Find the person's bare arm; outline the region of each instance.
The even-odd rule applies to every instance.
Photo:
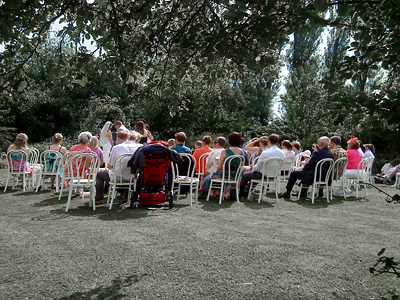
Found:
[[[221,154],[219,162],[217,167],[217,171],[218,171],[222,170],[225,158],[226,158],[226,150],[225,150],[221,152]]]
[[[113,145],[114,143],[112,138],[112,134],[111,131],[108,131],[107,134],[109,138],[110,144]]]

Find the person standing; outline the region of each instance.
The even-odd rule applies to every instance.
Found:
[[[110,152],[113,145],[114,145],[114,141],[113,141],[111,129],[113,125],[112,122],[108,121],[104,124],[104,125],[100,133],[99,142],[99,146],[103,149],[101,150]]]

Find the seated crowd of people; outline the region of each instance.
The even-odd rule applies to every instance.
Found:
[[[280,140],[277,134],[252,139],[246,145],[244,138],[237,132],[232,132],[227,138],[219,136],[213,144],[211,136],[204,136],[202,141],[197,141],[193,151],[185,145],[187,135],[183,132],[177,132],[174,138],[161,143],[166,147],[179,153],[193,154],[196,161],[196,173],[204,169],[199,189],[199,198],[205,198],[209,192],[211,180],[224,177],[223,166],[226,159],[231,156],[236,155],[243,156],[245,162],[239,186],[231,185],[226,191],[224,196],[225,200],[234,199],[234,194],[232,190],[238,188],[240,196],[246,196],[249,190],[249,184],[252,179],[259,179],[264,176],[262,167],[264,162],[273,158],[281,159],[284,163],[281,167],[281,175],[288,175],[288,179],[285,192],[278,195],[284,198],[290,198],[296,181],[300,180],[304,184],[312,184],[316,165],[321,159],[328,158],[336,160],[342,157],[348,157],[348,164],[344,174],[344,178],[356,178],[360,161],[365,157],[374,157],[374,148],[372,144],[365,145],[365,154],[362,150],[360,142],[357,138],[351,138],[347,143],[347,151],[341,147],[341,137],[335,136],[330,138],[323,136],[312,146],[313,152],[309,150],[304,151],[298,141]],[[121,154],[134,154],[137,149],[148,144],[154,139],[147,125],[141,121],[136,124],[134,130],[130,131],[119,120],[113,124],[109,121],[104,124],[98,137],[93,135],[89,132],[81,132],[78,137],[78,144],[71,147],[70,152],[76,151],[86,153],[93,153],[97,155],[103,168],[97,173],[95,201],[97,205],[101,205],[109,182],[115,178],[118,166],[113,165],[116,157]],[[23,150],[29,158],[30,151],[27,145],[28,138],[26,134],[20,133],[13,144],[8,148],[7,152],[14,150]],[[56,133],[53,138],[53,144],[46,147],[46,150],[54,150],[63,154],[67,153],[67,149],[61,145],[63,138],[62,134]],[[130,168],[123,166],[122,175],[124,180],[130,180]],[[294,161],[299,155],[303,158],[295,170],[291,169]],[[209,156],[202,167],[200,164],[200,157],[208,152]],[[123,194],[124,202],[128,202],[128,195],[126,190]],[[219,190],[211,190],[211,196],[217,196]],[[232,168],[230,176],[234,176],[238,169]],[[400,168],[398,166],[389,176],[393,176]],[[302,189],[300,196],[305,196],[307,191]],[[55,183],[53,178],[51,188],[55,188]],[[115,133],[112,132],[113,126],[117,129]]]

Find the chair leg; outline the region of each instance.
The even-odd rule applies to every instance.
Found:
[[[192,200],[193,200],[192,196],[192,192],[193,188],[192,184],[189,185],[190,193],[189,191],[190,202],[190,206],[192,206]]]
[[[181,199],[180,198],[180,195],[181,183],[178,183],[178,191],[177,200]]]
[[[64,186],[64,182],[66,181],[62,180],[61,184],[61,188],[59,193],[59,197],[58,200],[62,199],[61,198]]]
[[[301,192],[303,188],[303,186],[304,185],[300,184],[300,188],[298,192],[298,195],[297,200],[300,200]]]
[[[210,193],[211,195],[212,184],[212,180],[211,180],[209,189],[207,195],[206,201],[209,201]]]
[[[89,203],[92,202],[93,210],[97,209],[96,208],[95,205],[95,187],[93,184],[90,188],[90,194]]]
[[[358,191],[359,185],[358,184],[354,184],[356,185],[356,197],[358,200]]]
[[[260,188],[259,195],[258,203],[260,203],[263,195],[264,185],[265,184],[261,184]]]
[[[56,174],[55,179],[56,192],[59,192],[60,179],[58,174],[57,176]]]
[[[253,192],[252,185],[253,187],[252,183],[254,182],[250,181],[248,194],[247,199],[248,200],[250,200]]]
[[[328,185],[326,185],[326,189],[325,187],[327,199],[327,203],[329,203],[329,199],[330,195]]]
[[[220,196],[219,200],[219,204],[222,204],[223,196],[224,198],[225,188],[225,184],[221,184]]]
[[[26,187],[26,177],[24,173],[22,176],[22,182],[23,190],[25,193]]]
[[[73,189],[71,188],[73,187],[69,187],[68,199],[66,208],[66,212],[68,212],[69,207],[72,196]]]
[[[6,182],[4,189],[4,192],[8,191],[7,190],[8,185],[9,181],[9,177],[12,175],[8,174]]]
[[[314,204],[315,194],[315,186],[313,183],[312,190],[312,204]]]
[[[279,199],[278,195],[280,188],[279,189],[280,185],[279,181],[277,181],[279,182],[275,181],[275,189],[276,199],[278,203],[279,201]]]

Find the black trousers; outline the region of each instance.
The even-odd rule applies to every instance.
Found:
[[[294,171],[290,174],[287,185],[286,186],[286,193],[290,194],[293,188],[293,187],[297,180],[301,180],[304,178],[305,174],[306,173],[302,170],[298,170],[300,171]],[[303,189],[301,192],[302,194],[305,193],[306,193],[307,189]]]

